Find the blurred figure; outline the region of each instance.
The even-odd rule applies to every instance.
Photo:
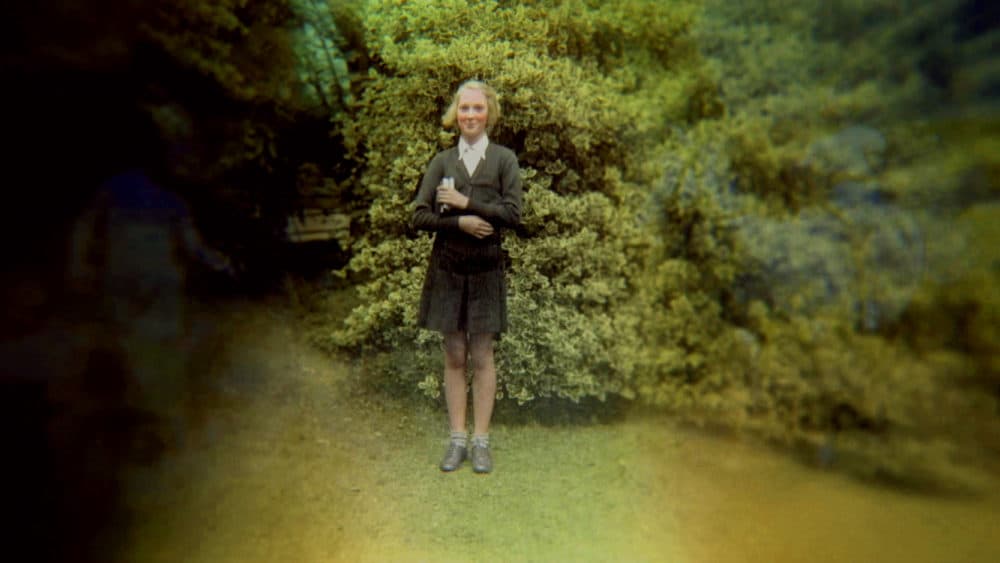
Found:
[[[160,186],[142,169],[129,169],[106,180],[74,223],[70,240],[68,285],[91,324],[92,350],[101,355],[112,355],[124,375],[109,379],[109,374],[83,370],[84,382],[66,382],[53,388],[59,404],[78,405],[111,402],[107,407],[130,413],[127,419],[154,421],[163,446],[176,443],[183,438],[188,366],[192,345],[191,319],[186,289],[189,268],[199,262],[217,271],[235,275],[230,259],[205,244],[194,225],[190,209],[179,195]],[[114,379],[114,385],[96,385],[93,381]],[[139,449],[152,447],[148,443]]]

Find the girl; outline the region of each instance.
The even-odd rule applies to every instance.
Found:
[[[488,433],[496,392],[496,375],[493,342],[507,326],[506,290],[500,231],[520,224],[522,192],[518,162],[513,151],[489,141],[488,135],[500,117],[500,108],[495,90],[481,81],[467,81],[459,87],[441,123],[447,128],[458,127],[460,138],[457,146],[438,153],[432,160],[422,180],[415,202],[412,224],[415,228],[436,232],[421,299],[417,323],[422,327],[443,332],[445,361],[444,382],[451,434],[450,444],[440,465],[442,471],[452,471],[460,467],[469,452],[466,428],[466,361],[471,361],[474,375],[472,388],[474,415],[474,427],[470,455],[475,473],[487,473],[492,470]]]

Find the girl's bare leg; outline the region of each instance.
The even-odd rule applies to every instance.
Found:
[[[483,436],[488,434],[495,400],[497,385],[497,379],[494,361],[494,334],[490,333],[470,334],[469,348],[474,373],[473,384],[474,430],[474,436]]]
[[[466,432],[466,415],[467,397],[466,374],[467,337],[465,332],[444,333],[444,344],[445,360],[444,377],[445,395],[449,418],[450,430],[454,432]]]

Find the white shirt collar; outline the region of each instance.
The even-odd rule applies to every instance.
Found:
[[[484,157],[486,149],[489,143],[488,136],[484,133],[475,143],[470,145],[464,137],[460,137],[458,145],[460,157],[468,151],[472,151],[472,154],[480,158]]]

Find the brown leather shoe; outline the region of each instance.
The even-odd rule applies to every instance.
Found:
[[[467,456],[467,448],[453,443],[451,443],[448,448],[440,464],[440,468],[442,471],[449,472],[458,469]]]
[[[487,473],[491,472],[493,465],[490,451],[488,446],[485,446],[474,444],[471,451],[471,456],[474,472],[479,473]]]

